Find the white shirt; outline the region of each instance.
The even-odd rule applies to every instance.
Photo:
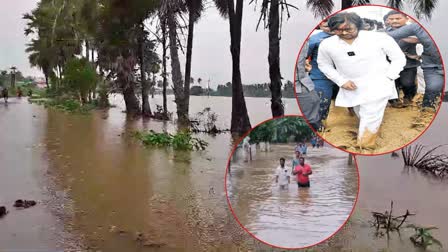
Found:
[[[285,165],[283,168],[280,166],[278,166],[276,170],[276,176],[278,176],[278,181],[279,185],[287,185],[288,183],[288,177],[290,177],[290,173],[291,173],[290,169],[288,169]]]
[[[341,39],[337,36],[330,37],[322,41],[319,47],[317,62],[320,70],[331,80],[339,86],[341,86],[351,79],[358,88],[354,90],[347,90],[341,88],[336,99],[335,106],[351,107],[375,101],[384,98],[393,99],[398,97],[395,85],[394,80],[398,78],[406,63],[406,58],[399,46],[391,37],[384,33],[369,31],[359,31],[358,37],[350,44]],[[390,64],[386,59],[386,55],[391,60]]]

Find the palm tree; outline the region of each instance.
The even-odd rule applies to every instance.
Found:
[[[189,17],[188,20],[188,32],[186,58],[185,73],[185,77],[184,84],[185,82],[184,93],[185,105],[187,110],[186,112],[188,116],[189,109],[190,89],[191,66],[192,58],[193,34],[194,36],[194,25],[199,19],[204,9],[204,0],[186,0],[186,5],[188,12]]]
[[[177,110],[177,114],[179,125],[181,128],[189,126],[189,117],[188,113],[189,111],[188,107],[189,103],[189,78],[185,82],[182,76],[178,51],[179,46],[179,42],[177,29],[181,27],[178,16],[185,12],[187,7],[182,0],[167,0],[161,2],[160,11],[161,22],[165,22],[168,31],[167,33],[169,42],[171,69],[172,69],[171,76],[173,84],[173,88]]]
[[[230,49],[232,56],[232,105],[231,128],[231,132],[235,134],[243,134],[248,131],[251,127],[243,91],[240,68],[241,33],[243,10],[243,0],[236,0],[236,7],[234,0],[214,0],[216,6],[223,17],[228,17],[229,21],[231,41]]]
[[[270,79],[271,81],[269,87],[271,91],[271,108],[273,117],[282,116],[284,115],[284,106],[282,102],[282,94],[281,90],[282,84],[282,78],[280,70],[280,38],[281,34],[280,6],[282,6],[282,17],[283,15],[283,10],[286,10],[289,18],[289,7],[297,8],[296,7],[289,5],[286,0],[263,0],[261,5],[262,5],[260,18],[257,25],[257,31],[262,19],[266,25],[264,27],[269,29],[269,49],[268,58]],[[252,0],[251,3],[255,1],[256,3],[257,0]],[[267,18],[269,22],[265,22]]]
[[[30,65],[34,67],[38,67],[42,71],[44,75],[47,88],[50,88],[49,83],[49,78],[53,70],[54,63],[55,61],[53,52],[51,52],[51,48],[46,44],[45,39],[38,39],[40,40],[33,39],[24,52],[30,53],[29,58]]]

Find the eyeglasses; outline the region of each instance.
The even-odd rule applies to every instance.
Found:
[[[339,29],[335,29],[334,32],[337,33],[341,33],[345,32],[348,33],[352,33],[356,31],[356,28],[354,27],[349,27],[351,28]]]

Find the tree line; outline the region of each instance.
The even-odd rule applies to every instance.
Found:
[[[168,78],[171,78],[172,88],[175,98],[177,117],[180,125],[189,126],[189,111],[194,29],[206,9],[206,4],[213,4],[223,17],[229,21],[230,51],[232,58],[232,78],[230,86],[225,86],[226,92],[230,91],[232,99],[231,126],[231,133],[242,134],[251,128],[245,100],[245,89],[242,84],[240,66],[242,20],[244,12],[244,0],[45,0],[41,0],[35,9],[23,16],[27,23],[24,34],[31,36],[31,40],[27,47],[30,64],[39,68],[44,74],[48,89],[54,90],[56,94],[71,93],[84,103],[94,100],[99,88],[122,92],[128,114],[149,117],[153,116],[148,95],[151,88],[156,85],[156,76],[162,76],[163,113],[167,115],[167,94]],[[267,53],[268,59],[270,82],[268,86],[270,92],[272,116],[280,116],[284,114],[280,60],[281,27],[284,16],[289,18],[291,10],[297,8],[286,0],[251,0],[250,4],[260,6],[260,17],[256,30],[261,26],[268,30],[269,49]],[[307,7],[312,10],[315,16],[323,17],[330,14],[334,6],[333,0],[323,1],[307,0]],[[369,1],[344,1],[341,6],[368,3]],[[185,54],[186,61],[182,67],[179,58],[180,53]],[[142,96],[141,105],[137,95],[137,91]],[[402,1],[390,1],[391,5],[398,4]],[[171,67],[171,72],[166,71],[168,62]],[[157,48],[161,48],[161,54],[157,54]]]

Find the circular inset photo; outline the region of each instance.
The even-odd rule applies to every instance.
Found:
[[[298,103],[304,116],[321,137],[334,146],[355,154],[374,155],[388,153],[406,146],[419,137],[429,126],[435,117],[442,101],[445,79],[443,62],[438,47],[428,32],[414,19],[402,12],[383,6],[370,5],[351,8],[337,13],[323,20],[309,36],[302,47],[296,63],[295,84]]]
[[[225,185],[228,204],[234,216],[243,229],[260,241],[271,246],[288,249],[294,249],[310,247],[326,240],[336,233],[346,222],[354,209],[358,194],[359,182],[358,171],[355,158],[350,154],[329,145],[317,136],[302,117],[296,116],[287,116],[263,122],[246,134],[235,147],[229,159],[225,180]]]

